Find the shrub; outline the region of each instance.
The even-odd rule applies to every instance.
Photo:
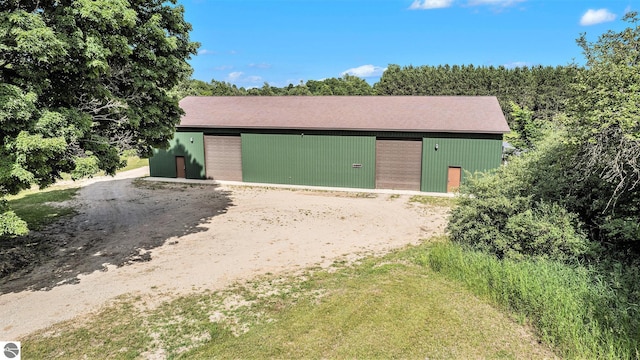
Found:
[[[0,197],[0,241],[5,236],[15,236],[24,235],[28,233],[28,227],[26,222],[16,215],[14,211],[9,210],[6,199]]]
[[[505,248],[501,249],[509,258],[518,258],[524,255],[533,257],[565,261],[581,257],[590,251],[592,246],[585,235],[580,229],[576,215],[568,212],[558,204],[537,203],[531,208],[518,213],[508,219],[504,228]]]
[[[591,253],[595,246],[585,234],[577,217],[558,204],[532,200],[532,198],[517,194],[505,194],[499,182],[505,170],[496,174],[476,175],[476,179],[470,181],[469,188],[473,195],[462,196],[457,207],[453,209],[447,229],[453,241],[469,246],[474,249],[494,254],[499,258],[521,259],[527,257],[532,257],[566,261],[581,258],[585,255]],[[487,191],[486,187],[493,187],[492,191]]]
[[[580,217],[568,209],[574,202],[575,191],[572,195],[569,190],[574,183],[574,179],[558,174],[564,170],[559,164],[567,163],[568,150],[562,143],[558,136],[549,136],[539,143],[534,150],[512,159],[508,164],[489,174],[475,174],[468,177],[462,188],[457,207],[452,210],[448,230],[453,241],[504,258],[520,259],[530,257],[567,261],[583,258],[586,254],[590,254],[596,247],[588,237]]]

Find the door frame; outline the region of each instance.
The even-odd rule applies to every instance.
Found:
[[[454,192],[460,187],[462,178],[462,166],[448,166],[447,177],[447,193]],[[451,171],[455,169],[455,171]]]
[[[187,173],[186,164],[186,160],[184,156],[177,156],[175,157],[176,171],[176,178],[186,178]],[[182,171],[180,171],[181,166],[182,167]],[[181,162],[182,164],[179,163]]]

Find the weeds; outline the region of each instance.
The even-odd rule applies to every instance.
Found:
[[[167,182],[157,181],[148,181],[141,178],[137,178],[132,181],[132,183],[135,187],[143,189],[156,190],[166,189],[171,188],[177,188],[176,184]]]
[[[58,205],[58,203],[70,200],[74,197],[80,188],[63,188],[55,187],[42,190],[30,190],[24,191],[16,195],[7,197],[10,208],[21,218],[27,222],[29,229],[33,230],[37,230],[57,220],[61,217],[68,216],[76,213],[72,207]]]
[[[121,172],[135,169],[150,165],[149,164],[149,162],[148,158],[141,158],[137,156],[125,156],[121,157],[122,160],[126,160],[127,164],[124,168],[118,169],[118,172]]]
[[[424,205],[428,205],[442,207],[448,207],[453,208],[456,204],[456,199],[451,197],[444,197],[421,195],[415,195],[410,197],[409,202],[412,203],[419,203]]]
[[[415,261],[462,283],[473,292],[515,312],[519,318],[533,325],[537,330],[542,340],[557,349],[565,356],[571,358],[636,358],[640,343],[640,313],[637,306],[630,301],[629,294],[621,287],[617,290],[610,285],[612,278],[626,278],[618,268],[616,276],[606,275],[590,267],[569,265],[547,260],[531,260],[523,261],[499,260],[489,255],[467,250],[450,243],[441,243],[435,245],[415,258]]]

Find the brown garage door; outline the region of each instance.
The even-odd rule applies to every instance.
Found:
[[[420,190],[422,154],[422,141],[398,140],[376,140],[376,188],[387,189]]]
[[[221,180],[242,181],[241,150],[241,136],[204,136],[206,167],[206,177],[215,180]]]

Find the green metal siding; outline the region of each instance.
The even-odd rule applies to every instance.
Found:
[[[375,137],[353,136],[335,136],[268,134],[258,134],[242,133],[242,161],[243,181],[286,184],[362,188],[375,188]],[[357,163],[362,167],[353,167]]]
[[[464,171],[472,173],[479,171],[486,171],[500,167],[502,152],[502,139],[463,139],[447,138],[425,137],[423,140],[423,154],[422,177],[421,191],[428,192],[446,192],[447,188],[447,175],[449,166],[457,167],[461,167],[463,171],[462,177],[464,182]],[[437,143],[439,149],[435,149]]]
[[[205,173],[204,139],[202,132],[176,132],[167,150],[158,149],[154,149],[153,156],[149,159],[150,175],[156,177],[177,177],[175,157],[180,156],[184,156],[186,165],[186,177],[194,179],[205,179]]]

